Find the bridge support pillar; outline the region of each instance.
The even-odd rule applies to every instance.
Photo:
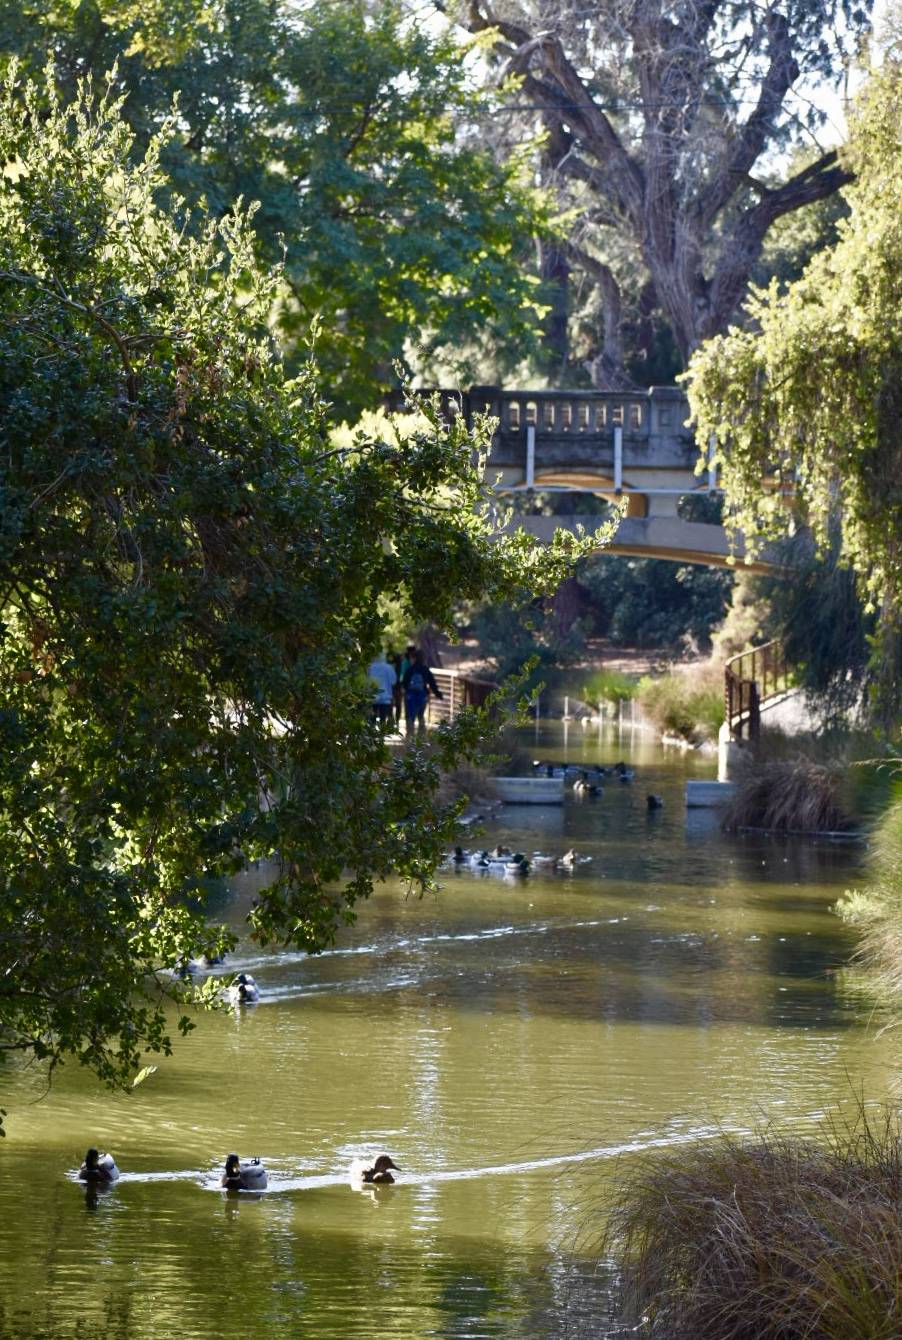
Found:
[[[743,750],[742,744],[734,738],[726,721],[719,729],[718,740],[718,782],[735,782]]]

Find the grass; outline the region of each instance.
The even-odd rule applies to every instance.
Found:
[[[581,690],[581,697],[588,704],[595,705],[602,702],[607,702],[616,705],[621,702],[630,700],[636,695],[638,686],[636,680],[619,671],[600,669],[592,674],[583,684]]]
[[[902,1333],[902,1133],[894,1116],[871,1117],[861,1105],[857,1120],[826,1124],[817,1142],[766,1131],[749,1141],[726,1135],[697,1147],[647,1155],[617,1188],[604,1247],[620,1264],[624,1310],[631,1319],[644,1319],[640,1334],[674,1340],[896,1340]]]
[[[895,800],[873,831],[868,861],[869,872],[863,889],[848,891],[835,908],[844,919],[859,926],[863,931],[856,958],[868,969],[870,984],[877,993],[897,1005],[902,999],[902,800]]]
[[[759,828],[778,833],[797,832],[808,833],[845,831],[853,827],[842,796],[847,770],[837,763],[820,763],[803,756],[764,760],[752,754],[737,778],[735,792],[725,812],[723,826],[728,831],[743,828]]]
[[[723,667],[714,661],[684,670],[676,670],[657,678],[646,676],[640,680],[637,692],[637,702],[645,718],[664,734],[675,735],[693,745],[716,739],[724,717]]]

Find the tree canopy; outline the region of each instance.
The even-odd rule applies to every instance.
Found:
[[[846,159],[856,178],[844,191],[851,213],[840,223],[838,244],[814,257],[801,278],[782,293],[775,284],[755,294],[749,305],[752,329],[732,329],[700,348],[689,367],[689,399],[700,438],[713,440],[733,523],[753,549],[784,533],[791,522],[808,524],[825,550],[838,532],[839,555],[854,568],[871,600],[888,616],[902,608],[902,239],[899,228],[902,194],[902,60],[891,50],[881,68],[872,72],[858,103]]]
[[[300,355],[312,321],[320,321],[318,355],[324,392],[352,422],[396,382],[392,365],[403,353],[429,383],[432,358],[461,379],[515,363],[533,345],[537,321],[537,282],[528,263],[535,234],[548,228],[547,207],[528,176],[529,145],[504,163],[494,156],[479,133],[471,109],[486,102],[470,75],[473,42],[412,21],[396,0],[345,0],[340,4],[297,6],[273,0],[91,0],[48,6],[40,0],[0,0],[0,51],[16,54],[34,74],[50,55],[63,96],[72,97],[78,79],[91,72],[100,81],[115,66],[115,89],[126,96],[121,110],[142,153],[178,99],[176,131],[164,145],[160,163],[179,194],[223,217],[240,198],[259,202],[254,231],[263,264],[281,264],[276,318],[288,359]]]
[[[367,719],[366,667],[380,642],[382,597],[400,600],[413,617],[448,627],[455,601],[554,586],[581,548],[564,534],[544,551],[522,536],[494,539],[474,443],[462,425],[447,426],[429,409],[416,431],[334,445],[312,365],[287,379],[267,325],[281,274],[258,266],[249,210],[192,219],[167,191],[160,160],[180,125],[166,124],[139,158],[116,97],[80,91],[71,105],[10,73],[0,95],[0,889],[0,1050],[27,1050],[52,1064],[70,1054],[111,1083],[125,1083],[145,1050],[168,1050],[167,998],[187,995],[166,969],[228,941],[203,915],[210,883],[264,857],[275,861],[249,917],[252,936],[314,950],[324,946],[377,879],[392,871],[422,887],[453,831],[454,810],[436,800],[438,768],[475,749],[482,725],[467,718],[395,758]]]
[[[724,329],[744,297],[770,226],[786,214],[833,194],[849,176],[832,149],[819,150],[782,180],[774,180],[768,153],[803,135],[815,135],[822,116],[799,83],[838,81],[867,29],[870,5],[852,0],[791,0],[779,6],[700,0],[606,0],[590,5],[570,0],[551,6],[532,0],[463,0],[452,9],[469,30],[493,35],[498,75],[509,79],[509,105],[533,126],[544,127],[543,179],[570,211],[571,231],[564,245],[550,237],[544,245],[543,274],[558,290],[552,334],[558,355],[566,360],[567,318],[578,283],[593,293],[597,327],[589,361],[595,385],[616,387],[624,381],[623,329],[628,315],[646,349],[651,375],[660,375],[662,338],[654,323],[657,312],[665,318],[683,366],[699,343]]]

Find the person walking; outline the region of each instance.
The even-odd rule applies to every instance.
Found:
[[[394,689],[397,679],[396,671],[389,663],[383,651],[372,661],[368,669],[368,677],[373,687],[372,719],[384,729],[387,725],[391,715]]]
[[[405,672],[402,681],[405,694],[405,711],[406,733],[409,737],[414,731],[421,731],[425,729],[425,712],[430,692],[440,700],[443,696],[430,669],[426,664],[422,652],[414,649],[412,660]]]
[[[387,658],[389,663],[395,671],[396,679],[392,692],[392,719],[395,732],[400,731],[400,726],[403,708],[404,692],[402,682],[403,672],[402,657],[398,652],[389,651]]]

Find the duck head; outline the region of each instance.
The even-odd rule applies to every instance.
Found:
[[[225,1167],[225,1173],[227,1177],[236,1177],[240,1175],[240,1160],[237,1154],[233,1153],[227,1156]]]
[[[100,1156],[98,1150],[92,1147],[87,1150],[84,1161],[85,1169],[89,1172],[97,1172],[98,1166]]]

